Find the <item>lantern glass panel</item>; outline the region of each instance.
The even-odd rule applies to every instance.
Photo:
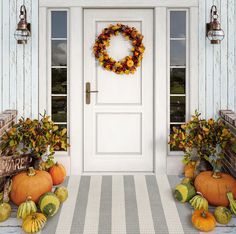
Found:
[[[22,40],[26,41],[29,40],[29,36],[30,34],[28,30],[16,30],[15,34],[14,35],[16,40]]]
[[[211,40],[221,40],[219,41],[223,40],[224,36],[224,34],[223,30],[210,30],[207,35],[210,41]]]

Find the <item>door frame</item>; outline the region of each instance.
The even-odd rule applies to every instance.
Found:
[[[79,137],[83,135],[83,97],[84,93],[83,80],[83,9],[88,8],[150,8],[154,10],[154,101],[154,174],[161,174],[165,173],[176,174],[181,170],[181,156],[168,156],[168,144],[167,146],[168,136],[167,132],[168,126],[168,111],[167,107],[168,93],[168,83],[166,79],[160,79],[167,76],[167,13],[169,8],[184,8],[189,10],[189,30],[189,67],[191,68],[189,72],[189,113],[193,113],[195,109],[198,109],[198,40],[198,0],[161,0],[157,1],[153,0],[132,0],[128,1],[122,0],[118,0],[115,2],[111,0],[105,3],[101,0],[39,0],[39,96],[39,113],[50,110],[48,100],[49,95],[45,87],[48,87],[47,75],[49,71],[47,63],[48,53],[47,47],[48,35],[48,10],[53,9],[69,9],[69,28],[70,34],[68,38],[69,44],[79,45],[72,48],[69,53],[69,71],[71,83],[69,79],[69,87],[70,93],[68,94],[69,106],[69,139],[71,147],[67,153],[58,153],[57,159],[65,165],[69,173],[73,175],[84,174],[83,165],[83,139]],[[71,19],[77,19],[76,24],[71,23]],[[77,60],[73,60],[76,56]],[[76,85],[73,84],[76,80]]]

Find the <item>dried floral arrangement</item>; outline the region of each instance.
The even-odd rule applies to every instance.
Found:
[[[195,115],[193,115],[190,121],[183,125],[179,128],[181,129],[173,128],[173,132],[170,136],[170,140],[169,143],[171,147],[176,147],[181,150],[185,153],[184,157],[183,162],[187,164],[191,161],[198,161],[204,159],[209,162],[213,166],[213,170],[220,170],[221,166],[221,160],[224,156],[222,150],[232,141],[236,141],[229,129],[224,123],[221,119],[215,120],[211,118],[207,120],[201,118],[201,114],[197,111],[195,111]]]
[[[42,158],[42,156],[50,157],[54,155],[55,151],[60,150],[66,150],[68,146],[67,139],[67,129],[65,128],[60,130],[58,126],[48,117],[45,113],[40,120],[36,119],[24,118],[19,119],[18,123],[12,126],[12,128],[5,132],[1,139],[0,148],[0,154],[6,156],[10,155],[31,154],[38,158]]]

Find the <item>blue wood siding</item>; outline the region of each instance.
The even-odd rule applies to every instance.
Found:
[[[0,64],[0,111],[7,108],[15,108],[19,110],[19,116],[24,116],[37,117],[38,113],[38,0],[0,0],[0,55],[1,59]],[[217,116],[218,110],[228,108],[236,110],[236,68],[235,64],[236,58],[236,4],[234,0],[199,0],[199,55],[198,59],[199,69],[199,109],[205,117]],[[225,38],[221,45],[212,46],[205,36],[205,23],[209,21],[210,6],[216,4],[220,13],[222,27],[225,32]],[[32,23],[32,36],[26,46],[17,45],[14,36],[15,27],[18,20],[19,8],[24,2],[28,12],[28,21]]]

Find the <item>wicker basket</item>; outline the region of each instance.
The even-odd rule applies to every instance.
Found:
[[[228,149],[227,148],[224,152],[225,156],[222,162],[223,163],[223,167],[225,171],[229,173],[236,178],[236,154],[230,150]]]
[[[229,148],[228,148],[224,150],[224,154],[225,156],[223,160],[222,160],[224,172],[225,171],[229,173],[236,178],[236,153],[235,153]],[[220,117],[229,128],[230,129],[232,134],[236,137],[236,113],[231,110],[220,110],[219,113]]]

